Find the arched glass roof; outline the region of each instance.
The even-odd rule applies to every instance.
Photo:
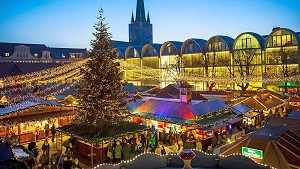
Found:
[[[149,57],[156,56],[160,57],[160,51],[162,44],[148,44],[144,45],[144,46],[142,50],[142,57]]]
[[[245,35],[250,35],[255,38],[258,42],[259,46],[260,49],[263,50],[265,49],[265,41],[266,39],[260,35],[256,33],[252,32],[245,32],[240,34],[235,38],[234,43],[234,44],[233,48],[235,49],[236,44],[238,40]],[[247,39],[245,39],[245,42],[247,42]]]
[[[140,46],[131,46],[127,47],[125,54],[125,58],[127,59],[128,58],[140,58],[141,60],[141,56],[142,48],[144,47]]]
[[[207,42],[206,40],[201,39],[197,39],[191,38],[193,39],[188,39],[184,41],[182,46],[181,49],[181,53],[184,54],[199,53],[203,53],[204,55],[205,51],[205,46]]]
[[[205,48],[206,52],[210,52],[215,51],[215,52],[220,51],[228,51],[233,52],[233,46],[234,40],[233,38],[226,36],[218,35],[210,38],[207,42]]]
[[[290,46],[298,46],[299,48],[299,38],[297,34],[292,30],[285,28],[279,28],[272,31],[267,38],[265,42],[265,48],[275,47],[287,45],[288,44]],[[283,36],[286,35],[292,35],[292,37],[288,36]],[[279,36],[277,37],[275,39],[275,36]],[[280,41],[280,44],[277,42]]]
[[[160,52],[160,56],[169,55],[180,55],[181,49],[181,45],[182,47],[183,42],[175,41],[167,41],[166,43],[165,41],[161,47]]]
[[[114,48],[114,50],[116,50],[117,59],[124,59],[125,61],[125,53],[127,48],[125,47],[121,47],[117,48]]]

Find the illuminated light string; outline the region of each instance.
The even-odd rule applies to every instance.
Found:
[[[168,69],[169,68],[163,69],[156,69],[144,66],[140,66],[122,61],[121,64],[121,69],[130,75],[131,73],[135,75],[131,78],[140,78],[136,80],[150,79],[154,80],[167,81],[168,81],[168,79],[164,79],[162,75],[172,75],[175,79],[179,79],[187,81],[196,82],[216,82],[223,83],[221,82],[234,83],[240,83],[245,82],[243,83],[252,82],[262,82],[267,83],[276,82],[280,82],[299,81],[300,79],[300,75],[298,75],[287,77],[282,76],[278,75],[274,75],[252,76],[247,77],[249,78],[235,77],[230,77],[229,75],[209,77],[205,77],[196,75],[188,75],[183,72],[179,74],[175,72],[172,68]],[[169,79],[169,81],[172,81],[173,79]]]
[[[52,78],[59,75],[64,74],[75,69],[79,69],[81,67],[85,64],[87,60],[83,60],[83,61],[74,62],[72,63],[63,65],[58,67],[46,69],[41,71],[34,72],[21,75],[14,76],[10,76],[6,77],[0,79],[0,82],[2,82],[4,86],[10,86],[15,84],[16,82],[16,78],[18,79],[17,82],[22,83],[24,83],[32,81],[31,79],[37,80],[45,78]]]
[[[32,89],[36,87],[34,86],[27,86],[23,87],[21,86],[19,87],[14,89],[14,88],[12,89],[8,88],[4,90],[6,91],[1,91],[1,95],[13,95],[14,93],[15,92],[19,92],[17,91],[21,92],[23,91],[25,92],[27,90],[32,90]],[[71,77],[74,79],[78,79],[78,78],[80,75],[80,73],[76,72],[76,75],[75,73],[71,75],[73,76],[68,76],[68,78],[72,78]],[[58,78],[60,79],[57,79],[50,82],[53,83],[59,82],[63,83],[62,79]],[[63,80],[67,79],[67,78],[63,78]]]
[[[171,154],[171,156],[175,156],[179,155],[175,153],[171,153],[167,155],[164,155],[158,154],[154,152],[144,152],[142,153],[137,155],[132,159],[125,161],[123,161],[120,163],[115,164],[105,163],[100,164],[93,168],[96,169],[100,169],[102,165],[103,166],[117,166],[123,164],[129,163],[134,161],[141,156],[148,154],[152,154],[163,157],[169,157]],[[210,156],[221,157],[225,158],[231,156],[237,155],[249,158],[249,157],[246,156],[241,154],[236,153],[228,155],[223,155],[213,154],[207,153],[201,150],[196,149],[192,149],[190,150],[197,151],[206,155]],[[267,167],[268,165],[261,163],[255,161],[250,158],[251,160],[260,165]],[[269,167],[272,169],[277,169],[274,167]]]

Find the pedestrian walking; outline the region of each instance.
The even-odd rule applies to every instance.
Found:
[[[50,124],[46,123],[44,128],[45,130],[46,138],[48,138],[49,132],[49,125]]]
[[[52,140],[53,143],[54,141],[54,140],[56,132],[55,125],[53,124],[51,128]]]

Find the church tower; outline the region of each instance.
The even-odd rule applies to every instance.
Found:
[[[146,18],[144,5],[144,1],[142,0],[137,0],[136,12],[135,19],[134,18],[133,12],[132,11],[131,22],[129,25],[129,42],[131,42],[137,45],[142,45],[149,44],[153,43],[153,36],[152,25],[150,22],[150,17],[149,12],[148,10],[147,21]]]

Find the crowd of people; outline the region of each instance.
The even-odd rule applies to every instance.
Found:
[[[76,158],[73,159],[75,150],[76,140],[75,138],[70,138],[64,141],[63,145],[66,149],[67,150],[60,155],[59,154],[53,147],[51,147],[48,141],[48,137],[46,137],[42,146],[38,148],[34,138],[32,139],[30,143],[28,145],[28,150],[32,152],[33,156],[32,160],[30,162],[30,167],[36,169],[82,169],[80,168],[78,159]],[[52,136],[51,141],[55,143],[54,134],[55,136],[55,131],[51,128]],[[47,131],[45,131],[47,136],[49,136],[48,135]],[[51,151],[50,150],[52,149],[52,153],[50,153]]]

